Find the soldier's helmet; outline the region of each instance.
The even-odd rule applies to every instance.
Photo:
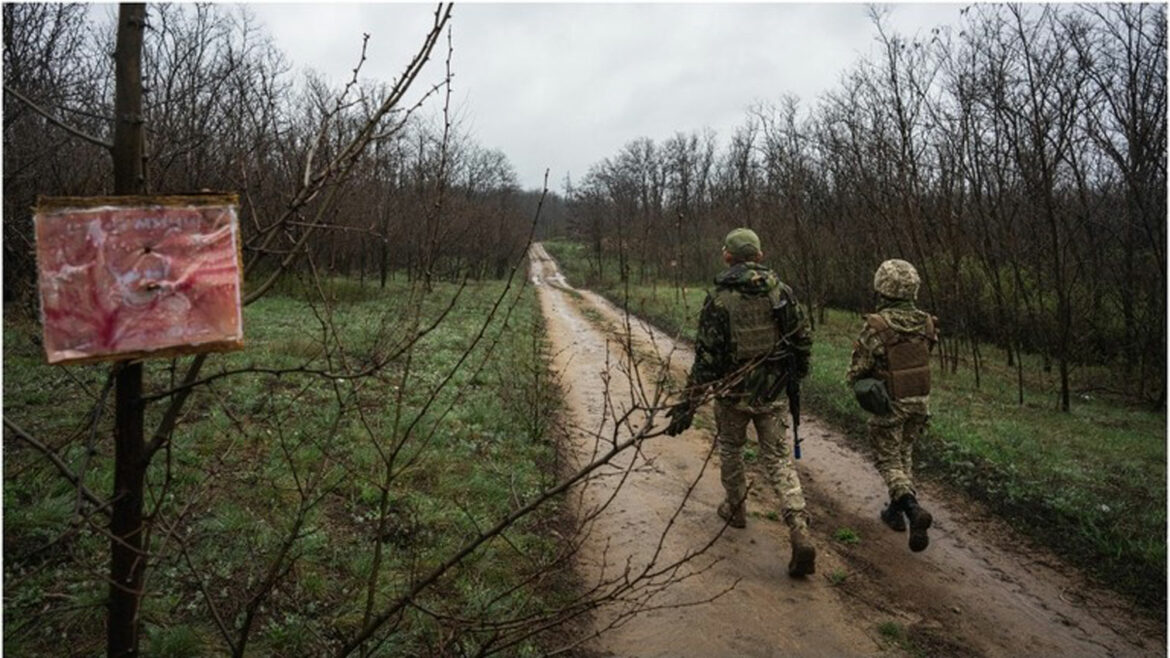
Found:
[[[744,228],[738,228],[728,233],[722,246],[736,259],[742,261],[757,259],[762,252],[760,240],[756,233],[750,229]]]
[[[920,284],[920,278],[915,268],[909,262],[899,259],[891,259],[883,262],[876,270],[873,281],[874,290],[885,297],[893,299],[908,300],[916,300]]]

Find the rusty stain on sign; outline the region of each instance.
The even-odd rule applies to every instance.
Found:
[[[39,198],[35,216],[38,280],[46,355],[50,364],[77,363],[239,349],[243,347],[240,248],[236,195],[205,194],[181,196],[89,197]]]

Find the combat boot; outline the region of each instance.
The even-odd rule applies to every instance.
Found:
[[[724,500],[719,506],[717,510],[718,515],[732,527],[741,529],[746,527],[746,519],[743,505],[733,505]]]
[[[792,553],[788,568],[789,577],[800,577],[810,575],[815,573],[816,550],[805,527],[797,527],[790,530],[790,540]]]
[[[880,514],[880,518],[888,527],[897,532],[904,532],[907,528],[905,519],[902,508],[897,505],[891,500],[883,509]]]
[[[904,511],[909,522],[910,533],[909,538],[909,546],[911,551],[918,552],[925,550],[930,542],[927,532],[932,523],[932,515],[927,511],[919,506],[913,494],[905,494],[897,502],[898,506]]]

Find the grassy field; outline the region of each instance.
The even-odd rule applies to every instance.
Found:
[[[1062,553],[1108,585],[1135,598],[1148,609],[1164,616],[1166,603],[1166,415],[1080,395],[1069,414],[1058,411],[1056,373],[1044,374],[1038,359],[1025,357],[1025,405],[1017,404],[1015,372],[989,357],[977,387],[972,370],[945,371],[936,365],[930,430],[916,452],[919,476],[956,487],[987,504],[1014,525]],[[804,386],[803,402],[808,410],[832,421],[864,449],[866,413],[857,406],[844,382],[853,340],[862,326],[859,314],[830,310],[816,330],[811,374]],[[545,242],[573,286],[589,281],[596,290],[670,332],[692,341],[705,291],[702,282],[684,290],[662,285],[617,286],[615,282],[593,280],[581,246],[571,242]],[[1089,369],[1076,371],[1082,385],[1095,374]],[[984,355],[1003,354],[991,346],[984,346]]]
[[[337,280],[326,287],[334,308],[307,304],[294,286],[245,309],[246,351],[211,357],[203,375],[254,366],[289,370],[283,374],[241,374],[216,380],[193,395],[169,451],[153,460],[146,508],[156,513],[142,619],[144,655],[201,656],[230,653],[214,618],[219,615],[229,636],[239,634],[251,601],[272,574],[276,580],[254,611],[248,655],[328,655],[363,624],[368,599],[378,611],[465,543],[553,482],[557,464],[546,423],[556,410],[556,386],[549,385],[542,322],[532,289],[508,292],[491,322],[484,324],[505,287],[500,283],[473,284],[462,292],[446,321],[376,375],[350,380],[297,370],[355,368],[394,353],[410,330],[413,309],[420,309],[422,327],[444,310],[458,288],[443,283],[423,299],[411,298],[407,283],[395,282],[384,291]],[[4,651],[10,655],[95,655],[103,652],[109,541],[100,531],[105,518],[95,514],[91,526],[73,524],[78,494],[43,457],[7,430],[4,437]],[[473,653],[492,634],[475,630],[475,620],[512,618],[548,609],[574,590],[557,569],[544,569],[559,548],[550,529],[562,521],[552,506],[526,518],[500,539],[487,543],[388,623],[372,656],[413,656],[428,653]],[[51,367],[44,365],[35,323],[4,314],[4,416],[50,447],[94,491],[106,496],[112,487],[111,407],[92,436],[93,457],[86,458],[89,414],[106,380],[107,366]],[[146,391],[166,390],[188,360],[183,358],[176,376],[169,360],[148,361]],[[539,655],[539,638],[512,648],[515,655]],[[148,433],[162,413],[156,403],[147,410]],[[483,338],[469,354],[463,354],[482,330]]]

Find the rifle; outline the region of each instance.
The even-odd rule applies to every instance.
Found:
[[[798,430],[800,423],[800,391],[799,380],[793,376],[789,376],[786,391],[789,402],[789,407],[793,422],[794,455],[795,459],[801,459],[801,441]]]
[[[775,298],[773,302],[772,315],[776,326],[777,344],[784,348],[780,361],[784,364],[786,372],[785,381],[790,411],[793,421],[794,453],[795,459],[801,459],[801,454],[799,433],[800,415],[800,387],[799,380],[793,371],[793,366],[796,356],[791,350],[791,345],[788,339],[789,334],[784,331],[785,310],[789,300],[785,298]],[[778,393],[777,387],[772,390]]]

